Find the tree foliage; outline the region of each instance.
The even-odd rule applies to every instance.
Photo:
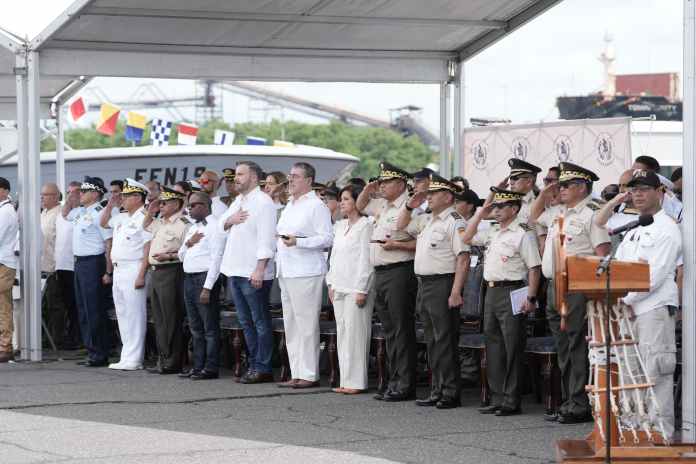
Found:
[[[393,131],[380,128],[350,126],[339,122],[332,122],[328,124],[309,124],[292,121],[282,123],[276,120],[269,123],[239,123],[233,126],[219,120],[212,120],[200,127],[197,140],[199,144],[213,144],[215,128],[235,132],[236,143],[245,143],[247,135],[266,138],[271,144],[273,140],[283,140],[298,144],[311,145],[353,155],[359,158],[360,162],[353,171],[353,175],[368,178],[377,175],[379,161],[386,160],[409,171],[415,171],[434,161],[436,154],[426,146],[415,136],[404,137]],[[103,136],[93,128],[70,129],[65,131],[65,142],[74,149],[118,147],[127,147],[133,145],[124,138],[125,126],[124,121],[119,121],[115,137]],[[46,138],[41,145],[41,151],[55,151],[55,140]],[[150,128],[148,124],[140,145],[149,144]],[[170,144],[176,144],[176,124],[170,138]]]

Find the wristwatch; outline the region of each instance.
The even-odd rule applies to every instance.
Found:
[[[414,208],[409,206],[407,202],[405,205],[406,210],[409,211],[409,212],[414,210]]]

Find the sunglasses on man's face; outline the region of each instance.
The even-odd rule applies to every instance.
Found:
[[[510,182],[515,182],[519,180],[528,178],[531,176],[523,175],[516,175],[514,176],[510,176],[509,179]]]
[[[571,181],[567,181],[565,182],[560,182],[559,184],[559,188],[563,189],[567,189],[575,185],[579,185],[583,183],[581,182]]]
[[[190,204],[189,202],[189,207],[192,208],[196,207],[197,206],[202,206],[206,203],[200,202],[191,202]]]
[[[544,184],[547,185],[558,182],[558,178],[550,177],[545,177],[543,180]]]

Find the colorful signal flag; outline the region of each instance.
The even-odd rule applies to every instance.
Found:
[[[147,120],[146,116],[141,114],[130,111],[127,115],[127,120],[125,134],[125,140],[135,142],[140,142],[142,139],[146,125]]]
[[[98,132],[105,135],[112,136],[115,134],[117,123],[121,109],[109,103],[103,103],[101,107],[99,120],[96,126],[97,133]]]
[[[78,121],[86,112],[84,102],[82,96],[73,101],[70,105],[70,110],[73,121]]]
[[[179,145],[195,145],[198,131],[198,127],[190,124],[180,123],[177,127],[177,141]]]

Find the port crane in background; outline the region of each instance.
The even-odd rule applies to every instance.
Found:
[[[405,136],[415,135],[426,145],[435,150],[439,149],[439,138],[420,123],[421,107],[410,105],[390,110],[390,120],[384,120],[332,105],[325,104],[264,88],[260,86],[244,82],[207,80],[198,82],[195,97],[169,98],[155,82],[142,83],[127,101],[111,101],[100,87],[91,86],[86,89],[98,103],[88,104],[87,111],[99,111],[102,102],[108,101],[124,109],[159,109],[166,110],[172,119],[185,121],[190,120],[181,112],[180,108],[195,108],[195,122],[199,124],[212,119],[222,119],[222,111],[223,93],[228,92],[244,96],[252,100],[260,101],[281,109],[285,109],[329,121],[336,120],[351,125],[362,125],[393,130]]]

